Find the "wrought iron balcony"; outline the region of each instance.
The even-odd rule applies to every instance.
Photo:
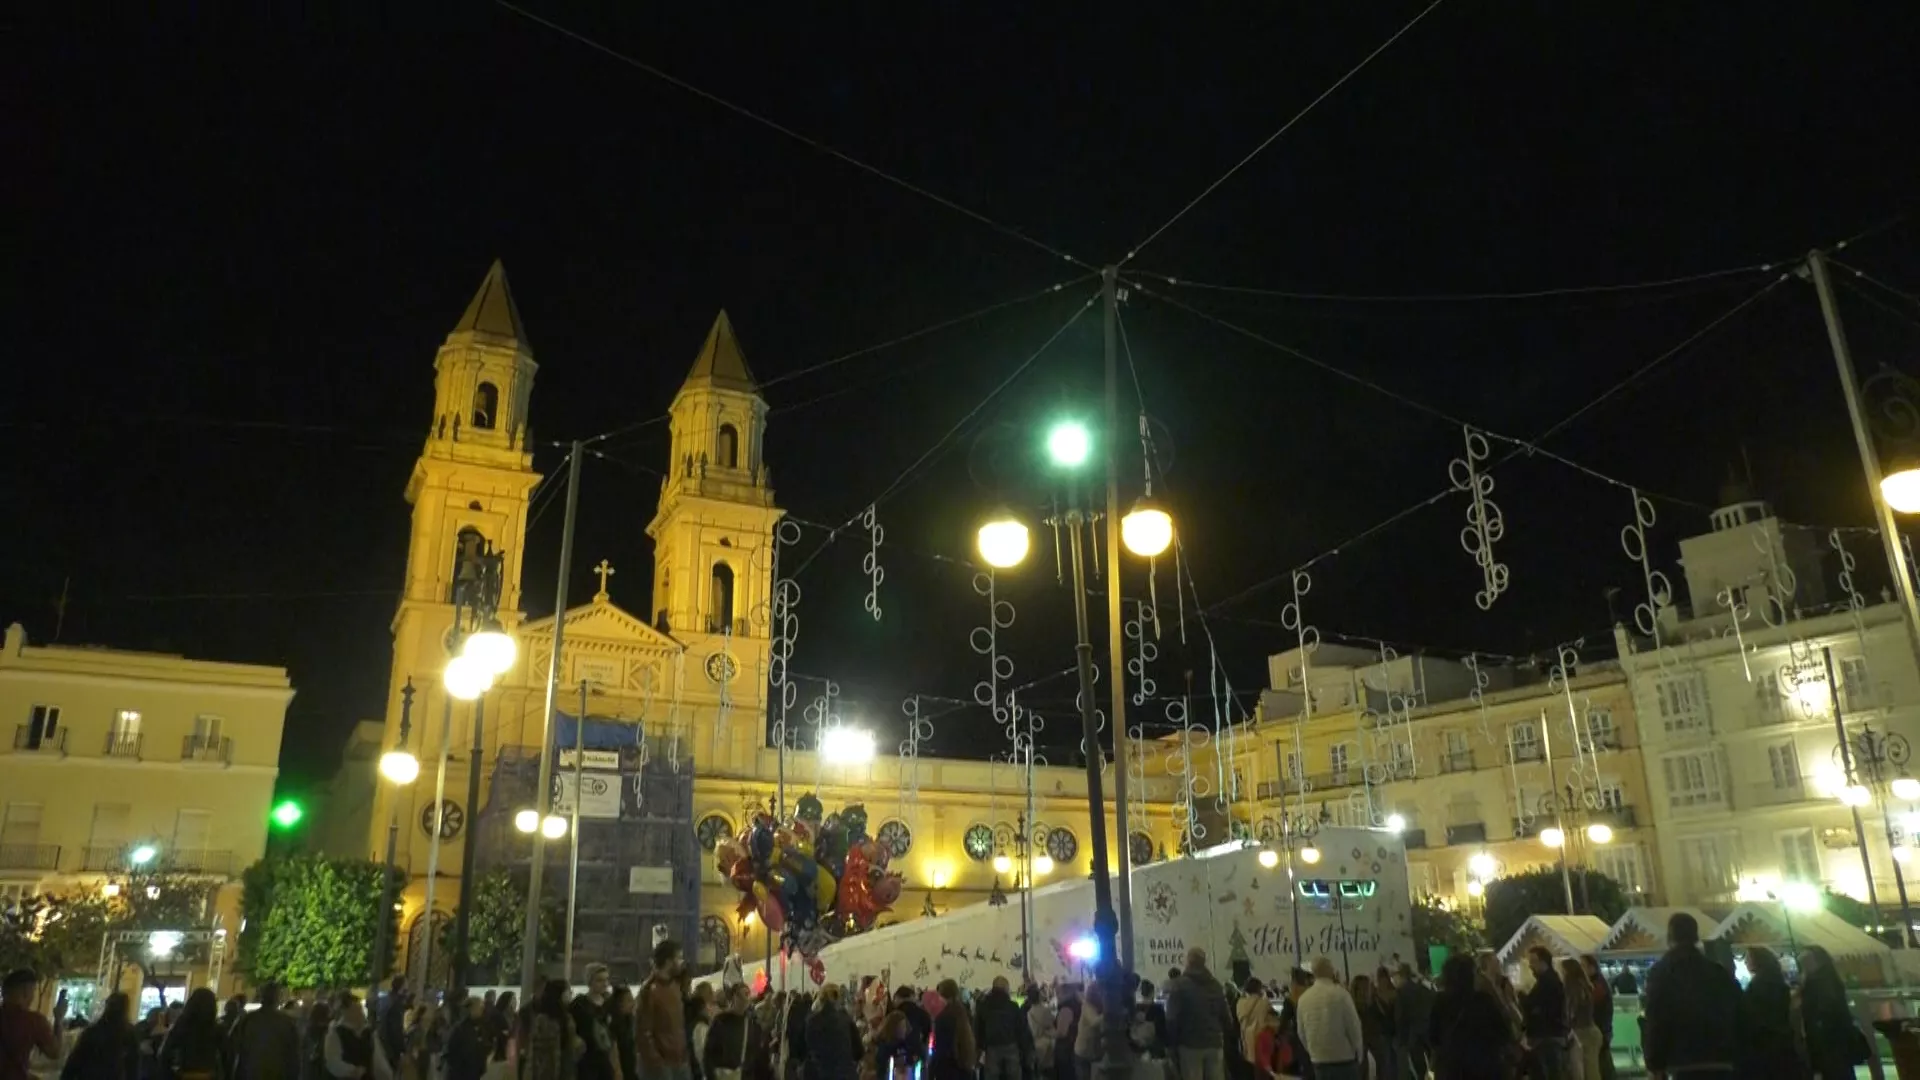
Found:
[[[106,757],[138,760],[141,756],[142,736],[137,733],[110,732],[106,737],[103,752]]]
[[[1427,847],[1427,837],[1424,829],[1407,829],[1402,834],[1403,846],[1408,850],[1423,849]]]
[[[1487,836],[1486,826],[1482,821],[1448,826],[1446,830],[1446,841],[1449,846],[1469,844],[1482,844],[1486,842]]]
[[[58,868],[60,849],[58,845],[40,844],[0,844],[0,869],[13,870],[37,870],[50,871]]]
[[[1445,773],[1471,772],[1475,767],[1473,751],[1467,750],[1448,751],[1440,756],[1440,772]]]
[[[211,737],[195,735],[183,736],[181,761],[231,765],[232,741],[230,737],[219,736]]]
[[[35,728],[30,724],[22,724],[16,726],[14,748],[15,752],[48,754],[64,757],[66,750],[67,730],[63,727],[50,732],[44,732]]]

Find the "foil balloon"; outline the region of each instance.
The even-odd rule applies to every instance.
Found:
[[[775,845],[775,832],[772,819],[763,816],[756,819],[750,831],[748,848],[756,865],[764,867],[772,855]]]
[[[759,916],[768,929],[776,933],[783,932],[787,922],[785,909],[777,895],[768,892],[760,901],[758,908]]]

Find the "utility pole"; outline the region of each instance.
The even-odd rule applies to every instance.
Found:
[[[567,490],[555,604],[556,609],[544,699],[539,764],[535,798],[544,826],[545,810],[549,807],[553,771],[553,733],[557,686],[561,671],[565,616],[574,542],[584,443],[576,439],[571,445]],[[545,837],[543,827],[532,832],[532,858],[520,970],[523,1001],[533,1001],[539,980],[536,972],[545,853]]]
[[[588,683],[584,678],[580,684],[580,709],[575,723],[576,731],[573,776],[574,787],[569,827],[570,843],[568,894],[565,929],[563,978],[572,985],[573,958],[578,901],[577,889],[580,854],[580,830],[584,752],[584,733],[588,703]]]
[[[390,793],[390,810],[384,860],[382,866],[380,905],[378,909],[367,1002],[370,1007],[376,1005],[381,986],[390,967],[387,957],[389,950],[389,925],[393,920],[393,884],[398,828],[398,791]],[[405,749],[410,732],[412,701],[415,692],[410,677],[401,690],[402,712],[396,749]]]
[[[1825,322],[1831,349],[1837,367],[1875,517],[1895,587],[1905,610],[1910,649],[1920,663],[1920,598],[1916,597],[1912,571],[1891,509],[1881,489],[1883,474],[1866,415],[1866,409],[1844,328],[1841,322],[1824,253],[1816,250],[1809,253],[1807,263]]]
[[[1846,731],[1830,648],[1826,647],[1822,651],[1830,704],[1833,712],[1844,773],[1844,783],[1849,786],[1859,783],[1851,742]],[[1848,802],[1862,864],[1864,879],[1875,924],[1879,924],[1883,917],[1878,900],[1862,814],[1859,806]],[[1910,928],[1903,930],[1903,942],[1910,939],[1911,932]],[[1904,909],[1904,884],[1902,887]]]
[[[477,841],[483,747],[484,715],[484,693],[475,699],[472,709],[472,740],[469,759],[466,802],[467,821],[463,837],[461,872],[455,930],[454,983],[463,988],[468,984],[470,912],[477,874]]]
[[[1544,707],[1540,714],[1539,723],[1542,736],[1542,751],[1548,774],[1548,789],[1554,800],[1556,819],[1556,827],[1561,833],[1559,860],[1567,914],[1572,915],[1576,913],[1571,877],[1567,856],[1567,848],[1571,840],[1567,834],[1563,801],[1558,789],[1557,779],[1554,772],[1551,744],[1550,726]]]
[[[443,724],[431,818],[433,827],[429,840],[428,862],[423,912],[421,917],[422,937],[421,979],[418,990],[423,996],[431,981],[431,960],[433,952],[435,894],[441,838],[441,815],[445,802],[446,773],[451,749],[452,696],[443,689]]]
[[[1114,958],[1130,973],[1135,967],[1130,878],[1129,766],[1128,731],[1122,605],[1121,521],[1124,512],[1120,504],[1119,456],[1117,267],[1109,266],[1102,270],[1105,423],[1107,603],[1109,628],[1108,671],[1115,768],[1117,875],[1116,909],[1118,917],[1119,955]],[[1099,753],[1095,743],[1088,753]]]

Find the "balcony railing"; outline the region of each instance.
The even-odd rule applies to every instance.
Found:
[[[1440,772],[1445,773],[1469,772],[1474,769],[1474,756],[1471,749],[1444,752],[1440,758]]]
[[[175,871],[226,875],[232,872],[233,852],[226,850],[167,851],[161,858],[162,868]]]
[[[110,732],[106,737],[103,752],[106,757],[138,760],[141,756],[142,736],[137,733]]]
[[[60,849],[58,845],[40,844],[0,844],[0,869],[13,870],[37,870],[50,871],[58,868]]]
[[[196,735],[183,736],[181,761],[220,764],[231,764],[232,748],[232,741],[230,737],[217,736],[211,737]]]
[[[1543,760],[1542,746],[1538,743],[1528,743],[1524,744],[1513,744],[1511,748],[1512,755],[1515,761],[1524,762],[1535,762]]]
[[[1634,807],[1627,805],[1600,806],[1589,814],[1590,821],[1594,823],[1604,823],[1616,829],[1629,829],[1637,827],[1637,817]]]
[[[148,871],[155,870],[230,876],[234,860],[231,850],[169,850],[163,840],[154,845],[159,849],[153,862],[140,868]],[[108,872],[125,872],[133,868],[130,863],[131,847],[127,844],[91,845],[84,849],[81,869],[85,871]]]
[[[83,850],[82,871],[125,871],[129,865],[129,847],[123,843],[112,845],[89,845]]]
[[[1487,838],[1486,827],[1482,821],[1448,826],[1446,830],[1446,841],[1449,846],[1485,843]]]
[[[38,753],[65,756],[67,731],[63,726],[50,733],[35,729],[31,724],[18,724],[15,729],[14,748],[15,752]]]

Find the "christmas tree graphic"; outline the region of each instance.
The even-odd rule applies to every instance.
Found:
[[[1229,964],[1250,964],[1250,957],[1247,951],[1247,943],[1238,920],[1235,919],[1229,941],[1230,952],[1229,957]]]

